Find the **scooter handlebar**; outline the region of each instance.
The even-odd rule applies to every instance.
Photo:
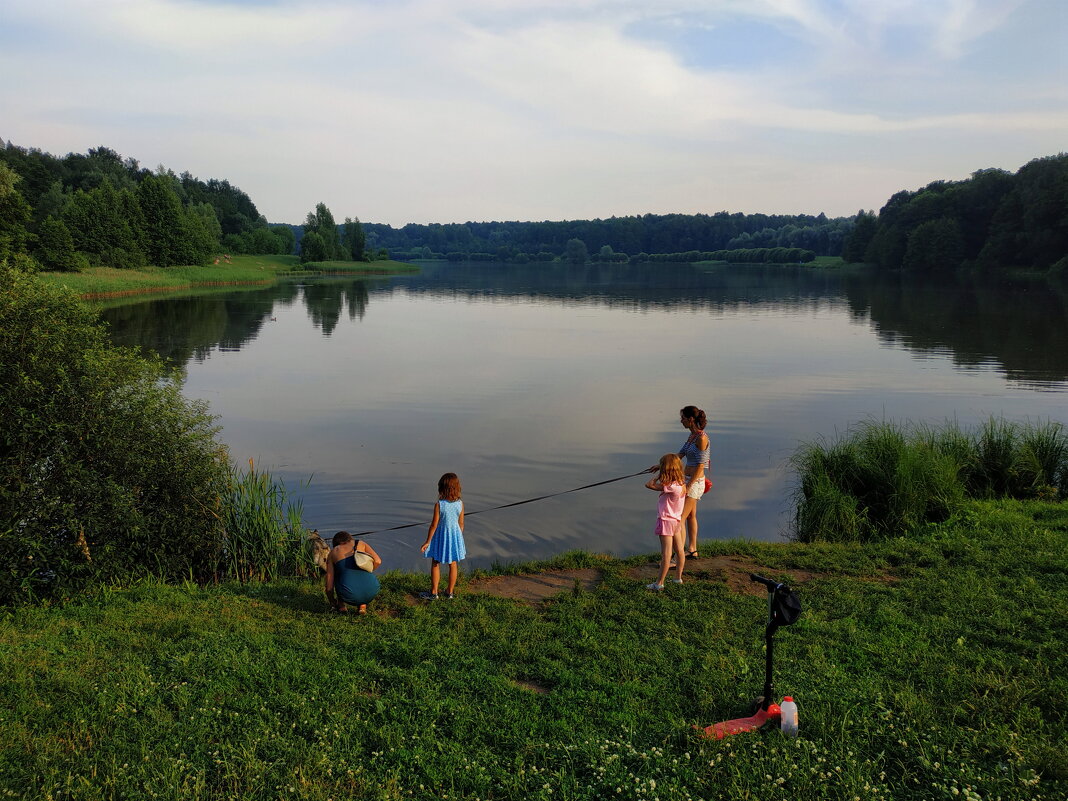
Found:
[[[780,582],[777,582],[754,573],[750,573],[749,577],[752,581],[764,584],[770,592],[780,586]]]

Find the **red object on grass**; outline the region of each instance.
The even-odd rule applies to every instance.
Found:
[[[753,716],[716,723],[704,728],[704,736],[710,738],[721,739],[726,736],[756,730],[770,720],[778,720],[781,714],[781,710],[777,704],[771,704],[768,709],[761,709]]]

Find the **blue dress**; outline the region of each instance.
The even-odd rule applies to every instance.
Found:
[[[459,525],[459,516],[463,509],[463,504],[461,500],[452,501],[438,500],[439,522],[425,555],[442,563],[449,563],[466,558],[466,551],[462,531]]]

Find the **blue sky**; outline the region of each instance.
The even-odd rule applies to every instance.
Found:
[[[729,211],[842,215],[881,206],[892,193],[992,166],[1014,171],[1033,158],[1068,150],[1068,3],[1058,0],[573,0],[212,1],[206,0],[5,0],[0,7],[0,138],[62,155],[104,144],[143,163],[228,180],[245,190],[271,222],[300,222],[318,201],[326,202],[336,216],[388,223],[591,218],[648,213]]]

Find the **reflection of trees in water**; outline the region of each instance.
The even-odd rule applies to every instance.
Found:
[[[366,312],[369,296],[366,281],[313,281],[304,285],[304,302],[313,324],[321,329],[326,336],[330,335],[336,327],[343,309],[347,310],[350,321],[354,321],[358,318],[362,320]]]
[[[364,319],[372,291],[386,295],[399,291],[417,295],[473,298],[488,302],[515,303],[516,299],[640,310],[650,308],[705,310],[716,313],[752,306],[793,310],[811,309],[815,305],[845,303],[857,320],[869,320],[883,340],[920,352],[951,350],[958,364],[977,365],[996,361],[1011,380],[1038,384],[1068,380],[1068,292],[1043,283],[1010,283],[1004,280],[950,279],[939,281],[889,274],[764,265],[695,267],[690,265],[533,264],[524,266],[480,263],[428,265],[421,273],[373,281],[348,278],[309,279],[301,283],[283,282],[261,290],[178,299],[155,300],[102,311],[119,343],[157,350],[171,364],[184,365],[191,359],[204,360],[214,347],[236,349],[255,338],[277,304],[288,308],[302,301],[313,324],[329,337],[345,312],[350,320]]]
[[[574,265],[561,262],[521,266],[484,263],[433,265],[425,267],[422,273],[397,280],[388,290],[402,287],[410,293],[451,296],[462,293],[472,297],[526,298],[537,301],[552,300],[602,305],[611,308],[699,308],[728,309],[743,305],[766,304],[808,307],[814,301],[841,298],[842,273],[781,265],[713,266],[695,266],[687,264],[611,264],[593,263]]]
[[[1002,279],[919,280],[905,275],[867,274],[848,279],[845,286],[851,309],[858,314],[868,314],[881,339],[920,352],[951,350],[958,365],[974,366],[996,362],[1011,380],[1038,384],[1068,380],[1068,291],[1043,282],[1012,282]]]
[[[278,307],[289,308],[302,298],[312,322],[328,336],[337,325],[342,309],[346,309],[350,320],[362,319],[367,309],[369,294],[366,282],[352,279],[329,279],[304,283],[282,282],[263,289],[179,298],[164,298],[104,309],[99,316],[109,324],[113,342],[159,353],[168,364],[182,368],[191,360],[204,361],[216,347],[221,350],[238,350],[257,337],[263,324],[270,319]]]

